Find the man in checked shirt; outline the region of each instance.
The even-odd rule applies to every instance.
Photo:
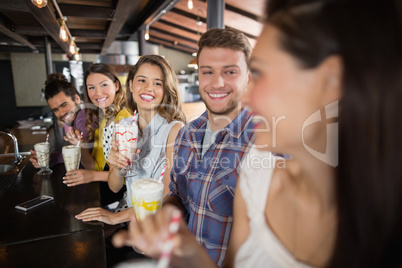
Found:
[[[207,108],[206,112],[197,119],[185,126],[178,134],[175,145],[175,161],[171,174],[170,194],[165,198],[165,203],[171,203],[183,209],[183,217],[188,220],[188,228],[219,267],[223,264],[224,259],[231,233],[233,216],[233,199],[238,176],[238,166],[251,147],[253,139],[253,131],[252,115],[248,109],[241,107],[240,99],[247,89],[249,78],[249,73],[247,64],[252,48],[244,34],[230,29],[210,29],[200,39],[197,60],[199,68],[199,90],[201,97]]]
[[[165,197],[164,206],[174,205],[182,211],[183,219],[180,231],[180,239],[194,240],[195,245],[198,241],[200,251],[206,252],[209,256],[218,266],[222,266],[231,234],[233,218],[233,199],[238,177],[238,168],[241,161],[249,151],[253,141],[253,128],[252,115],[247,108],[241,107],[240,100],[243,94],[247,91],[250,75],[247,64],[252,48],[244,34],[232,29],[214,29],[209,30],[201,36],[198,44],[199,48],[197,59],[199,68],[199,92],[208,110],[196,120],[192,121],[181,129],[176,139],[174,150],[175,154],[174,163],[171,173],[170,193]],[[143,251],[151,257],[159,257],[161,253],[159,245],[163,243],[164,238],[161,217],[170,208],[165,208],[158,215],[149,217],[138,223],[132,223],[130,227],[130,239],[133,246]],[[183,253],[188,249],[176,247],[172,255],[172,264],[187,267],[194,267],[195,258],[189,258],[193,254]],[[182,227],[185,223],[189,229]],[[201,245],[205,250],[201,250]]]

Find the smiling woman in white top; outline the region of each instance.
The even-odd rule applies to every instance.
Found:
[[[226,266],[248,267],[401,267],[402,234],[400,230],[402,222],[402,169],[398,168],[402,151],[402,122],[398,108],[402,99],[402,47],[401,6],[395,1],[317,1],[313,3],[291,7],[270,16],[258,40],[249,64],[253,77],[253,85],[245,103],[271,127],[281,115],[286,117],[276,125],[275,132],[257,132],[256,145],[270,145],[266,148],[272,152],[289,154],[293,158],[284,160],[286,168],[254,166],[243,168],[235,199],[234,226]],[[253,149],[248,156],[249,163],[264,163],[255,160],[268,157],[271,152]]]
[[[136,65],[131,68],[128,75],[126,86],[127,108],[131,113],[138,111],[135,117],[124,118],[119,124],[128,124],[135,121],[140,130],[137,141],[137,149],[141,150],[134,163],[134,170],[125,177],[118,176],[118,172],[129,164],[128,159],[117,150],[116,144],[112,144],[109,156],[110,169],[108,177],[108,183],[111,190],[117,193],[126,183],[127,187],[126,206],[131,207],[130,183],[135,180],[145,178],[159,178],[166,164],[166,170],[163,178],[165,195],[169,190],[170,172],[173,162],[173,145],[178,132],[184,123],[184,116],[181,110],[181,103],[178,88],[178,81],[174,71],[170,65],[163,57],[156,55],[145,55],[140,58]],[[101,221],[113,225],[129,221],[134,214],[132,209],[124,209],[115,213],[101,208],[90,208],[77,215],[82,221]]]
[[[402,170],[400,162],[402,151],[402,119],[401,115],[402,87],[402,7],[398,0],[382,1],[347,1],[318,1],[308,4],[293,5],[269,16],[252,54],[249,65],[253,81],[244,102],[268,125],[271,131],[257,130],[255,143],[266,150],[253,148],[243,163],[234,203],[234,219],[231,239],[225,262],[227,267],[402,267],[402,231]],[[166,206],[150,220],[130,224],[130,243],[154,258],[161,257],[163,242],[170,238],[169,225],[176,208]],[[171,261],[175,266],[190,267],[215,267],[214,263],[189,232],[183,220],[174,238]],[[289,154],[291,158],[280,161],[272,153]],[[115,239],[116,244],[124,242],[124,236]],[[265,159],[270,159],[272,166],[265,166]]]

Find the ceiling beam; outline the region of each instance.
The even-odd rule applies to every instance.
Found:
[[[206,19],[202,17],[198,17],[198,16],[187,11],[176,8],[173,8],[171,11],[182,16],[195,20],[199,20],[203,22],[204,23],[206,23]],[[240,9],[234,7],[226,4],[226,11],[224,12],[230,11],[239,14],[248,18],[258,18],[258,17],[252,14],[245,11],[241,11]],[[245,30],[241,30],[247,37],[252,39],[256,39],[256,36],[244,31]],[[228,10],[228,6],[231,8],[229,9]],[[227,15],[224,16],[227,17]],[[225,26],[228,27],[230,26]],[[236,29],[239,30],[241,29]]]
[[[59,38],[59,34],[60,26],[53,13],[49,7],[49,4],[45,7],[41,8],[37,8],[36,6],[32,4],[31,0],[22,0],[25,2],[31,13],[39,22],[53,39],[60,47],[65,53],[69,54],[69,46],[68,42],[64,42]]]
[[[0,45],[0,48],[1,52],[12,53],[31,53],[32,51],[31,52],[30,48],[23,46],[16,46],[14,45],[10,46],[4,45]],[[40,49],[39,50],[40,52]]]
[[[165,25],[170,26],[174,28],[182,30],[193,34],[197,35],[200,33],[198,32],[193,30],[186,27],[185,26],[176,24],[162,19],[160,20],[159,21],[159,22]]]
[[[177,8],[173,8],[171,11],[175,13],[191,19],[196,21],[200,21],[204,23],[208,23],[207,22],[206,18],[199,16],[196,15],[192,13],[182,10],[181,10]]]
[[[98,43],[91,43],[87,42],[83,43],[77,42],[77,46],[78,45],[80,49],[84,50],[93,49],[99,50],[101,49],[101,45]]]
[[[113,18],[114,10],[111,8],[103,7],[85,6],[81,5],[63,4],[59,4],[60,9],[62,12],[64,16],[79,17],[84,18],[97,19],[110,20]]]
[[[181,0],[163,0],[165,1],[161,1],[158,8],[154,10],[154,11],[144,22],[144,24],[151,24],[156,21],[160,19],[161,15],[162,16],[172,9],[176,4],[176,3],[180,1]]]
[[[137,32],[143,30],[145,30],[146,25],[149,25],[157,21],[165,14],[170,11],[179,0],[160,0],[157,4],[149,8],[144,8],[144,10],[140,13],[142,14],[138,14],[138,17],[134,26],[135,31],[131,31],[131,36],[127,39],[130,40],[136,40],[137,38]]]
[[[15,40],[23,45],[24,45],[32,49],[34,53],[35,52],[38,52],[38,49],[31,43],[26,39],[20,35],[15,33],[15,32],[10,31],[7,27],[5,27],[1,20],[0,23],[0,32]]]
[[[231,5],[227,4],[226,5],[226,10],[234,12],[251,19],[257,21],[262,21],[262,18],[258,16],[246,11]]]
[[[176,45],[175,45],[171,42],[155,37],[150,37],[150,38],[148,42],[158,45],[162,45],[176,50],[190,54],[197,52],[197,49],[187,47],[180,44]]]
[[[198,41],[184,36],[173,34],[170,32],[165,31],[161,29],[155,28],[151,28],[150,31],[150,35],[155,34],[161,34],[169,38],[169,40],[173,41],[177,40],[179,42],[191,44],[191,46],[195,47],[197,50],[198,46],[197,43]]]
[[[104,31],[94,30],[73,29],[70,29],[70,34],[71,32],[72,36],[77,37],[96,38],[105,39],[106,37],[106,35]]]
[[[98,7],[107,7],[112,8],[112,2],[114,1],[104,0],[58,0],[59,3],[66,3],[66,2],[70,4],[82,5]]]
[[[14,11],[21,12],[29,12],[28,8],[27,8],[26,4],[20,1],[10,0],[1,0],[0,10],[3,11],[11,11],[16,12]]]
[[[137,6],[140,1],[128,0],[119,0],[114,15],[106,36],[106,39],[103,44],[102,49],[100,54],[105,55],[110,47],[112,43],[116,38],[126,21],[131,13]]]
[[[19,25],[13,24],[14,32],[20,35],[39,36],[41,36],[48,35],[47,31],[42,27],[39,25]]]

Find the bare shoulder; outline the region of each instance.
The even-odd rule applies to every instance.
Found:
[[[168,136],[167,143],[168,147],[173,146],[176,138],[180,129],[185,125],[179,121],[172,126]]]
[[[172,137],[172,138],[176,138],[177,135],[180,130],[184,125],[182,122],[178,122],[174,124],[171,129],[169,134],[169,138]]]
[[[270,189],[271,193],[278,193],[283,192],[289,190],[293,183],[295,177],[298,172],[300,166],[299,163],[292,159],[281,159],[276,161],[275,168],[272,175],[271,186],[270,185],[271,191]]]

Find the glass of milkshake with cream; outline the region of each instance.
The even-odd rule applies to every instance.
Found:
[[[50,146],[48,142],[41,142],[43,143],[38,143],[34,145],[34,149],[36,154],[38,163],[40,167],[40,169],[38,172],[39,175],[48,175],[52,173],[53,172],[49,167]]]
[[[164,186],[163,182],[150,178],[140,179],[135,181],[130,185],[132,206],[134,210],[135,216],[138,221],[143,220],[147,215],[154,214],[161,208],[163,200],[163,194]]]
[[[120,124],[116,124],[114,127],[114,137],[118,144],[118,151],[123,155],[128,158],[129,164],[126,168],[119,171],[118,176],[124,176],[132,170],[132,168],[136,152],[137,144],[138,128],[137,124],[133,123],[128,125]]]
[[[65,166],[66,172],[79,169],[80,162],[81,158],[81,148],[74,145],[69,145],[67,146],[63,146],[62,149],[62,154]]]
[[[142,221],[144,219],[149,215],[154,214],[161,208],[163,200],[163,196],[164,186],[163,182],[150,178],[144,179],[139,179],[131,183],[130,187],[131,193],[131,200],[134,211],[135,216],[138,221]],[[136,252],[144,254],[145,253],[133,248]]]

